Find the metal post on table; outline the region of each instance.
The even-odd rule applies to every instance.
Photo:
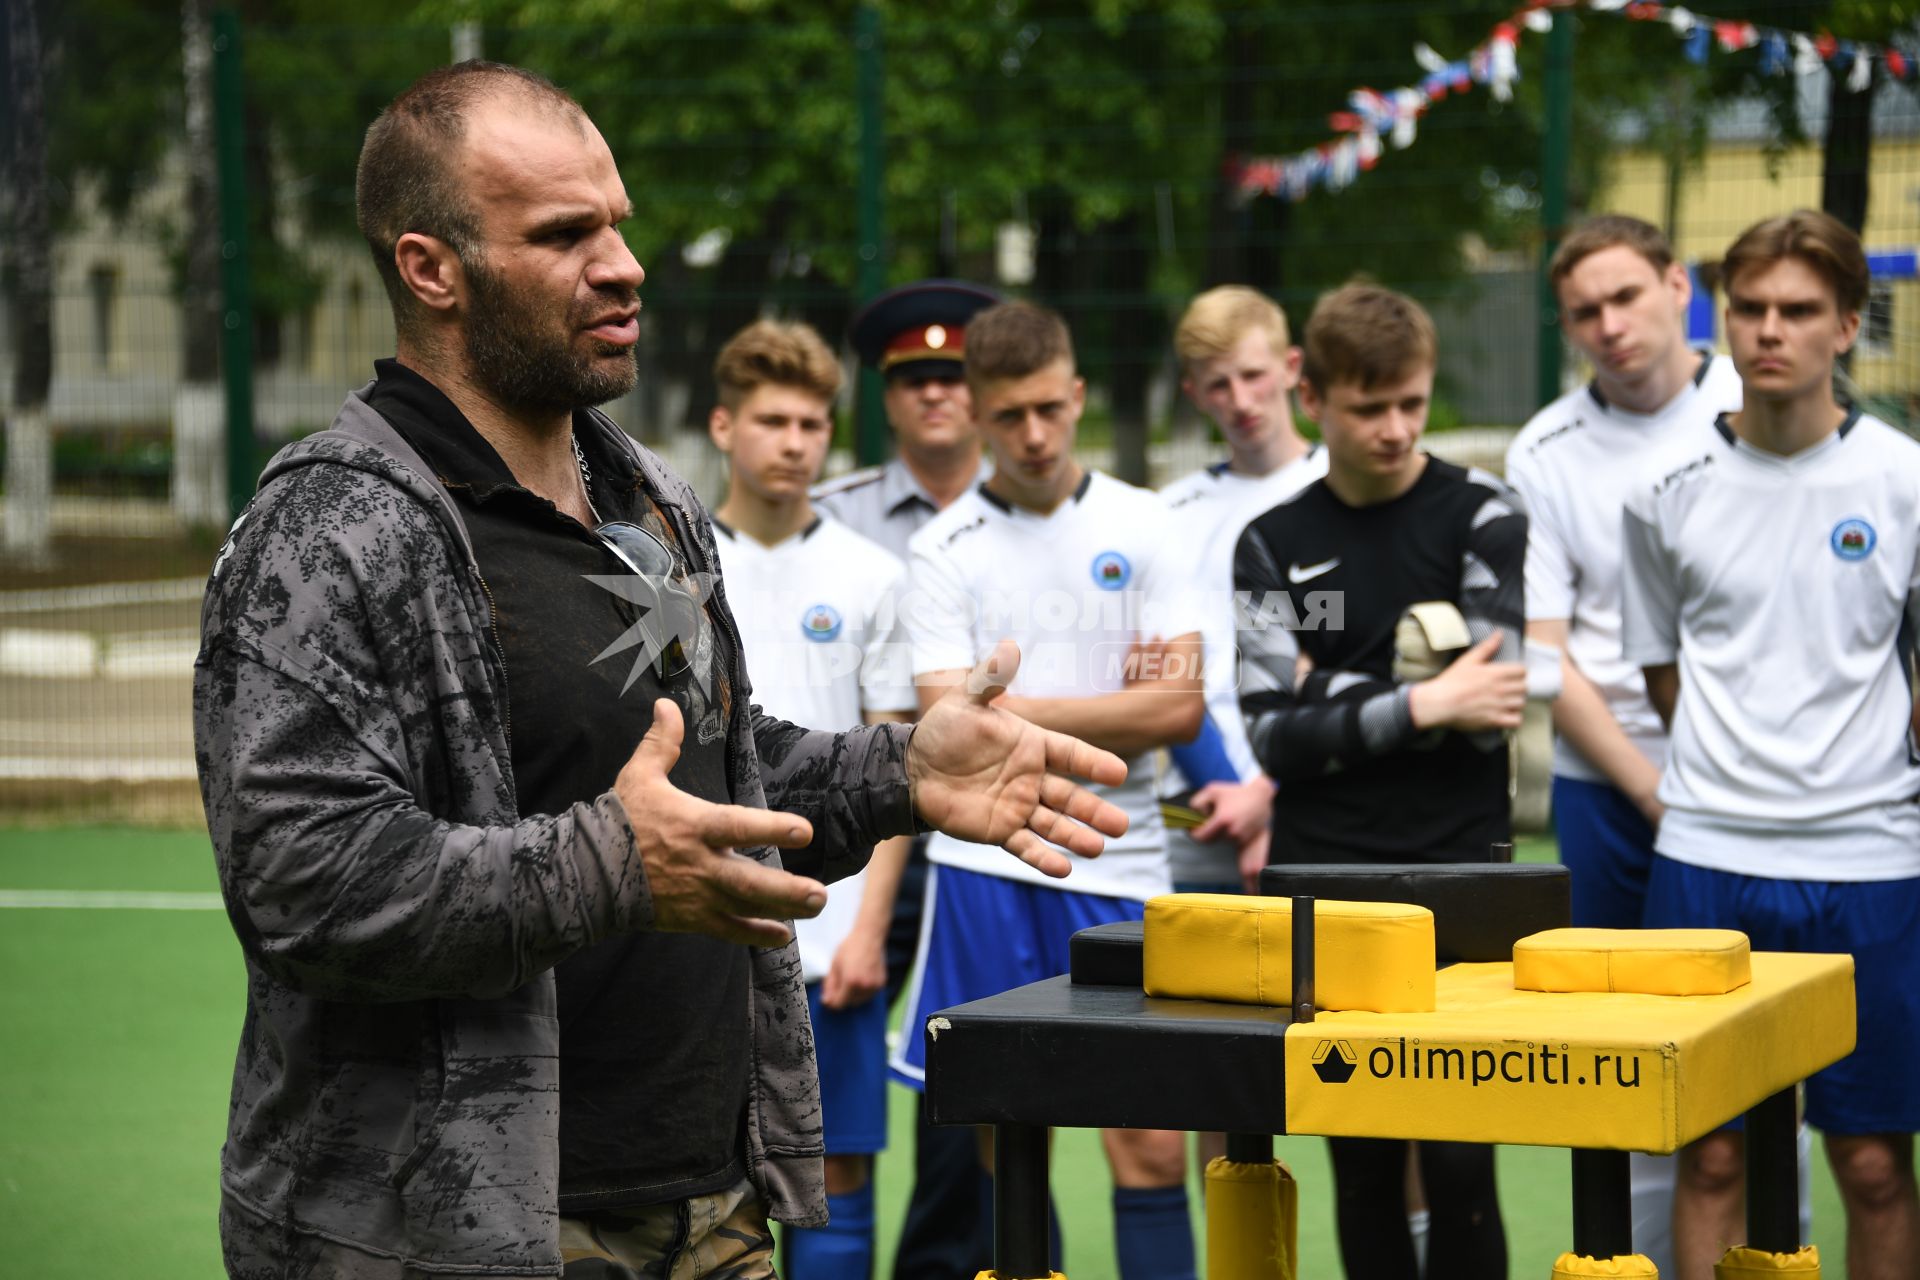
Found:
[[[1572,1148],[1573,1253],[1601,1260],[1633,1254],[1629,1154],[1623,1151]]]
[[[1312,1022],[1314,1016],[1315,984],[1315,963],[1314,896],[1297,895],[1292,898],[1291,918],[1292,1022]],[[1228,1133],[1226,1137],[1226,1156],[1229,1161],[1245,1164],[1267,1164],[1273,1160],[1273,1138],[1272,1134]]]
[[[1003,1122],[994,1126],[994,1277],[998,1280],[1028,1280],[1052,1275],[1049,1244],[1049,1148],[1047,1127]]]
[[[1311,895],[1296,895],[1292,898],[1291,928],[1292,1022],[1298,1024],[1313,1022],[1315,1014],[1315,898]]]
[[[1800,1249],[1799,1224],[1798,1123],[1795,1086],[1790,1086],[1760,1102],[1747,1113],[1745,1126],[1746,1212],[1748,1246],[1768,1252],[1790,1254]]]

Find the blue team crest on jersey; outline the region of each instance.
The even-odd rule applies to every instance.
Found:
[[[1118,551],[1105,551],[1094,557],[1091,566],[1091,573],[1094,583],[1103,590],[1116,591],[1124,589],[1131,579],[1131,567],[1127,558]]]
[[[843,622],[841,614],[829,604],[822,603],[810,607],[804,612],[801,625],[802,633],[808,640],[821,643],[829,642],[837,638],[842,629]]]
[[[1877,535],[1872,525],[1860,518],[1847,518],[1837,523],[1830,536],[1830,545],[1834,553],[1844,560],[1857,561],[1866,558],[1873,550],[1877,542]]]

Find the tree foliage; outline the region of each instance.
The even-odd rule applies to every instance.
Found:
[[[312,307],[325,283],[311,249],[315,238],[353,235],[352,175],[360,135],[377,110],[417,74],[444,59],[448,41],[443,25],[395,24],[393,8],[361,0],[245,0],[233,7],[240,17],[245,75],[245,174],[257,359],[270,365],[279,353],[279,320]],[[92,191],[100,212],[118,224],[143,218],[137,199],[168,178],[167,164],[186,144],[182,13],[180,7],[132,0],[38,0],[46,35],[50,187],[55,220],[71,226],[82,191]],[[218,228],[190,201],[172,201],[147,214],[138,229],[157,234],[174,269],[175,293],[189,294],[189,244],[196,237],[218,237]]]
[[[1223,176],[1234,156],[1288,154],[1324,141],[1351,88],[1413,84],[1415,41],[1460,57],[1511,12],[1512,0],[1209,3],[1204,0],[953,0],[940,7],[876,0],[883,30],[888,267],[895,281],[936,273],[993,279],[1006,225],[1037,232],[1032,291],[1069,311],[1092,371],[1122,382],[1163,356],[1169,314],[1192,289],[1231,278],[1267,287],[1298,310],[1321,288],[1358,273],[1431,295],[1455,286],[1473,244],[1527,250],[1537,244],[1543,39],[1522,39],[1518,95],[1501,105],[1482,89],[1431,104],[1413,148],[1391,150],[1350,190],[1316,192],[1302,202],[1237,199]],[[352,168],[364,126],[405,83],[448,57],[450,24],[480,22],[487,54],[541,70],[578,96],[609,139],[638,209],[630,238],[669,306],[649,310],[657,358],[694,372],[731,329],[771,305],[839,331],[855,301],[859,118],[852,0],[431,0],[401,7],[364,0],[238,0],[245,36],[255,282],[264,315],[300,311],[320,286],[308,248],[313,238],[352,235]],[[110,212],[125,213],[181,136],[179,12],[131,0],[41,0],[53,53],[51,162],[57,191],[91,179]],[[1707,106],[1728,94],[1780,89],[1739,58],[1693,67],[1665,27],[1588,14],[1579,19],[1573,207],[1598,189],[1624,112],[1649,122],[1648,138],[1680,164],[1702,147]],[[1881,38],[1912,25],[1913,0],[1781,0],[1720,6],[1725,16]],[[1116,388],[1116,412],[1137,412],[1144,384]],[[687,249],[725,244],[716,262]],[[171,227],[177,246],[196,229]]]

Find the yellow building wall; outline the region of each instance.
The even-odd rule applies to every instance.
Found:
[[[1716,261],[1741,231],[1760,219],[1804,207],[1819,207],[1822,161],[1818,146],[1793,147],[1771,158],[1760,144],[1716,144],[1680,174],[1676,222],[1671,231],[1677,251],[1689,263]],[[1867,222],[1863,238],[1868,250],[1920,248],[1920,139],[1882,137],[1873,141]],[[1891,284],[1891,339],[1883,344],[1862,344],[1855,357],[1851,375],[1864,393],[1901,402],[1920,391],[1920,282],[1909,280]],[[1593,208],[1632,214],[1664,227],[1667,221],[1668,183],[1665,158],[1646,151],[1626,151],[1614,158],[1609,181]]]

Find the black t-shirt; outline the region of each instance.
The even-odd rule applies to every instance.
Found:
[[[687,637],[691,669],[664,678],[636,644],[611,651],[638,617],[634,605],[591,578],[631,576],[591,531],[515,481],[504,461],[443,393],[411,369],[383,359],[369,401],[421,455],[457,502],[488,590],[507,676],[508,734],[518,808],[523,815],[562,813],[607,791],[652,723],[653,702],[664,695],[679,703],[686,732],[670,781],[685,792],[717,803],[730,802],[726,733],[731,699],[717,628],[701,609],[699,635]],[[744,1174],[743,1127],[751,1061],[749,954],[740,946],[693,934],[642,932],[604,940],[556,967],[560,1027],[560,1206],[563,1212],[663,1202],[720,1189]],[[676,551],[679,541],[627,460],[583,414],[574,430],[588,464],[592,502],[602,521],[633,520]]]
[[[1503,735],[1413,730],[1404,687],[1393,675],[1396,624],[1411,604],[1443,600],[1458,605],[1476,639],[1498,630],[1508,638],[1500,659],[1520,661],[1526,519],[1518,499],[1493,477],[1429,458],[1420,479],[1396,500],[1357,508],[1344,503],[1322,479],[1252,522],[1236,550],[1236,587],[1272,626],[1241,626],[1242,700],[1260,764],[1278,781],[1270,856],[1273,861],[1485,861],[1491,842],[1510,840],[1509,753]],[[1313,662],[1310,676],[1295,680],[1295,662],[1302,652]]]

